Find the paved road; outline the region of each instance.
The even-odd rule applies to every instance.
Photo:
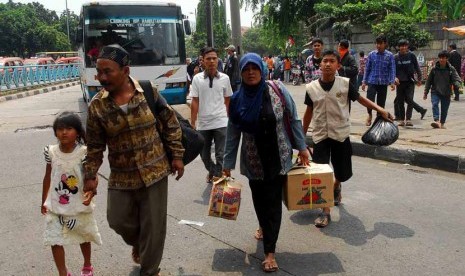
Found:
[[[311,225],[318,211],[288,211],[284,209],[281,233],[277,248],[280,271],[274,275],[465,275],[465,238],[463,231],[465,224],[463,193],[464,176],[440,171],[355,157],[354,162],[355,176],[343,186],[343,204],[333,211],[333,223],[327,228],[320,230]],[[86,109],[78,86],[69,88],[41,95],[0,103],[0,163],[2,167],[0,175],[0,208],[2,212],[0,228],[0,274],[5,275],[56,275],[50,250],[42,245],[43,220],[39,210],[44,163],[40,148],[56,140],[49,126],[58,112],[71,109],[85,117]],[[186,174],[179,182],[170,179],[167,240],[161,275],[266,275],[258,268],[263,257],[261,244],[253,239],[252,235],[257,225],[247,184],[244,188],[241,210],[237,221],[229,221],[206,216],[210,187],[204,183],[205,170],[199,158],[187,167]],[[106,201],[106,180],[100,177],[100,192],[97,198],[96,216],[104,241],[104,245],[93,247],[93,260],[97,275],[137,275],[138,269],[130,261],[130,249],[108,226],[105,215]],[[74,276],[78,272],[82,261],[78,247],[67,247],[67,259]],[[205,222],[202,227],[178,224],[183,219]],[[110,172],[105,162],[100,171],[106,178]],[[236,174],[239,181],[247,183],[244,178]]]

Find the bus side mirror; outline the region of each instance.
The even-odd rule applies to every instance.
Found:
[[[191,35],[192,33],[190,23],[188,19],[183,19],[184,31],[185,35]]]

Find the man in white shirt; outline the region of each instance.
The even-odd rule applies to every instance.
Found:
[[[218,59],[217,50],[211,47],[205,47],[202,52],[204,68],[204,72],[194,76],[192,82],[190,93],[192,99],[191,106],[191,125],[195,128],[204,136],[205,142],[201,157],[205,166],[208,171],[207,182],[211,183],[214,177],[221,177],[223,166],[223,159],[228,118],[228,111],[230,98],[232,94],[232,90],[229,78],[226,74],[217,71]],[[211,151],[212,141],[214,141],[215,147],[215,154],[216,164],[211,157]]]

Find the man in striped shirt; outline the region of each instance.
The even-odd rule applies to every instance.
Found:
[[[384,109],[387,95],[387,86],[391,86],[391,91],[395,90],[395,63],[394,56],[390,51],[386,50],[387,46],[387,39],[384,34],[380,34],[376,39],[376,49],[368,54],[367,61],[362,85],[362,89],[364,92],[368,83],[367,98],[376,103]],[[367,107],[368,115],[365,125],[370,126],[372,121],[372,110]]]

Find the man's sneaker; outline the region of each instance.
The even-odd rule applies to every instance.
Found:
[[[409,120],[407,120],[405,124],[407,126],[413,126],[413,123]]]
[[[423,120],[424,117],[427,111],[427,109],[423,109],[420,113],[421,115],[420,119]]]
[[[405,126],[405,122],[403,121],[399,121],[398,126]]]
[[[441,127],[439,122],[435,121],[436,122],[431,123],[431,126],[436,129],[440,128]]]

